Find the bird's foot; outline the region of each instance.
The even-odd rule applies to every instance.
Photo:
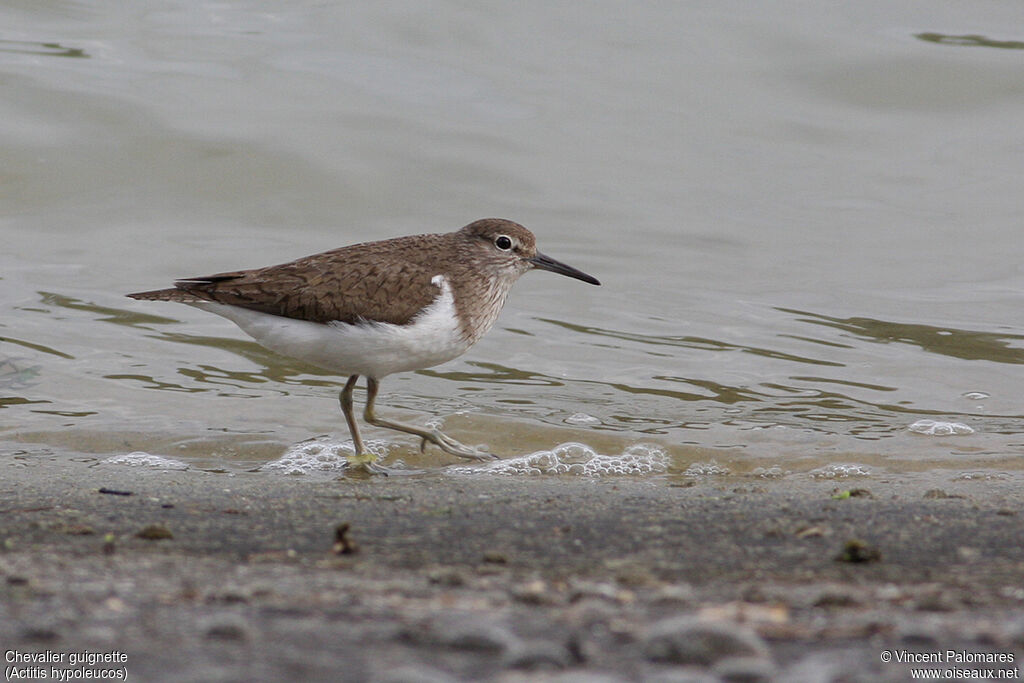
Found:
[[[361,470],[366,473],[387,476],[390,474],[389,469],[376,463],[376,456],[371,453],[359,453],[346,456],[347,467],[350,471]]]
[[[376,456],[370,453],[361,453],[363,454],[350,455],[346,456],[347,464],[347,468],[351,471],[361,470],[363,472],[370,475],[389,476],[414,475],[423,473],[423,470],[402,469],[390,468],[376,462]]]
[[[448,453],[463,458],[480,461],[497,459],[497,456],[491,453],[467,446],[443,433],[436,429],[432,431],[421,434],[422,441],[420,451],[424,452],[428,442],[432,443]]]

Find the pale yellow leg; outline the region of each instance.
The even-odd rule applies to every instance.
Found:
[[[359,375],[351,375],[339,395],[339,401],[351,434],[355,451],[354,455],[347,456],[348,465],[353,468],[361,468],[371,473],[388,475],[387,469],[375,464],[375,456],[367,452],[361,438],[353,410],[353,391]]]
[[[433,443],[447,453],[464,458],[478,460],[495,459],[495,455],[466,446],[436,429],[428,430],[392,421],[377,417],[374,412],[374,406],[380,383],[372,377],[367,377],[367,398],[364,413],[364,420],[371,425],[392,429],[417,436],[421,438],[421,451],[425,450],[427,442]],[[355,423],[350,419],[350,427]],[[354,378],[350,378],[349,383],[353,382]],[[349,418],[350,413],[346,413],[346,418]]]

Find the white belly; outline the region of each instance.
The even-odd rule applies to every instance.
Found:
[[[441,287],[440,295],[407,325],[373,322],[351,324],[339,322],[317,323],[268,314],[241,307],[211,302],[195,302],[193,306],[228,318],[259,343],[275,352],[305,361],[325,369],[345,375],[359,374],[379,379],[389,374],[435,366],[463,354],[471,344],[460,333],[451,287],[443,277],[437,275],[433,281]]]

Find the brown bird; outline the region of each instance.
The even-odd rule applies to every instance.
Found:
[[[338,397],[353,440],[355,455],[348,460],[373,472],[388,473],[366,452],[354,417],[352,394],[359,375],[367,376],[366,423],[420,436],[422,450],[429,441],[450,454],[473,460],[496,457],[466,446],[436,429],[429,430],[376,417],[374,407],[380,380],[389,374],[434,366],[462,355],[491,328],[516,280],[530,269],[544,269],[599,286],[598,279],[538,252],[533,233],[508,219],[480,219],[452,233],[410,236],[346,246],[279,265],[178,280],[173,288],[129,294],[134,299],[183,302],[230,319],[260,344],[272,350],[349,377]]]

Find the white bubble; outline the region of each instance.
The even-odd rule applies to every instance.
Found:
[[[772,466],[770,467],[757,467],[752,470],[751,475],[757,477],[768,479],[782,478],[787,474],[780,466]]]
[[[858,464],[851,464],[837,463],[817,468],[809,473],[812,478],[819,479],[836,479],[854,477],[867,477],[871,475],[870,468],[864,465]]]
[[[961,423],[938,421],[927,419],[923,419],[915,422],[908,427],[909,430],[915,433],[931,436],[938,436],[961,435],[973,434],[975,430],[969,426]]]
[[[563,421],[568,424],[577,425],[597,425],[601,424],[601,420],[594,416],[582,412],[578,412],[568,417]]]
[[[478,465],[455,466],[447,468],[447,472],[457,474],[543,475],[564,474],[595,477],[614,475],[641,475],[662,473],[668,470],[669,457],[660,447],[643,444],[632,445],[620,455],[601,455],[587,445],[576,442],[568,442],[559,445],[550,450],[543,450],[524,456]]]
[[[184,462],[141,451],[136,452],[108,457],[96,464],[103,465],[118,465],[136,467],[144,467],[168,470],[189,470],[191,466]]]
[[[267,463],[260,467],[260,471],[289,475],[304,475],[319,472],[331,472],[344,470],[348,465],[348,456],[356,454],[352,441],[317,440],[301,442],[292,446],[278,459]],[[387,455],[389,445],[383,440],[369,440],[364,442],[365,449],[379,459]]]
[[[726,467],[720,465],[713,460],[707,463],[693,463],[683,472],[683,476],[694,477],[719,476],[729,475],[730,470]]]
[[[955,480],[965,480],[963,481],[978,480],[988,481],[991,480],[1006,480],[1010,479],[1010,475],[1006,472],[992,471],[965,471],[952,478]]]

